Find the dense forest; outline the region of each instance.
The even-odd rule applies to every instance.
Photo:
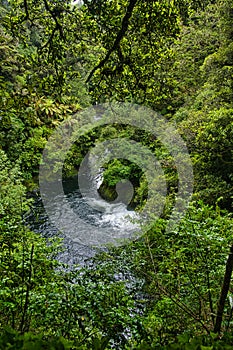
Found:
[[[233,348],[233,289],[231,282],[233,263],[232,179],[233,97],[233,0],[86,0],[73,2],[69,0],[0,0],[0,86],[1,103],[0,112],[0,275],[0,349],[175,349],[205,350]],[[167,190],[165,204],[158,218],[153,216],[153,200],[148,202],[150,219],[148,224],[141,225],[138,237],[108,247],[81,265],[67,266],[57,258],[64,248],[61,237],[46,238],[33,231],[27,223],[26,216],[34,209],[35,198],[40,196],[39,176],[42,154],[48,140],[62,123],[69,122],[93,106],[105,104],[121,107],[123,103],[140,106],[154,111],[176,128],[188,150],[193,172],[192,196],[183,216],[170,231],[166,229],[176,202],[180,183],[178,169],[174,162],[174,154],[150,131],[123,121],[88,129],[73,144],[62,165],[63,179],[77,176],[84,157],[97,141],[125,138],[135,141],[157,158],[164,174]],[[109,203],[116,199],[116,186],[121,179],[129,180],[134,188],[129,209],[139,213],[146,204],[150,185],[136,158],[125,159],[116,157],[104,162],[103,180],[98,192]],[[55,155],[59,167],[59,146]]]

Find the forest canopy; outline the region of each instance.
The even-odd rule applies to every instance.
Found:
[[[0,104],[0,269],[1,273],[0,292],[0,349],[24,349],[28,348],[69,349],[229,349],[233,346],[232,325],[232,295],[231,276],[233,267],[232,254],[232,206],[233,72],[233,5],[231,0],[199,1],[175,0],[86,0],[73,2],[69,0],[1,0],[0,5]],[[166,232],[166,226],[177,196],[179,184],[178,174],[172,156],[150,132],[122,123],[88,130],[73,146],[64,163],[63,174],[65,179],[76,176],[83,159],[96,142],[122,137],[139,142],[157,157],[165,174],[167,189],[166,204],[160,218],[142,231],[140,237],[119,247],[110,247],[107,252],[98,254],[84,267],[65,268],[57,259],[60,250],[64,248],[59,238],[47,240],[31,230],[26,223],[28,212],[34,210],[33,197],[40,197],[38,178],[42,153],[49,138],[57,127],[90,106],[114,102],[138,105],[153,110],[175,126],[187,146],[193,167],[194,179],[192,200],[185,216],[171,233]],[[142,171],[135,163],[122,159],[113,159],[104,165],[103,180],[99,192],[106,201],[115,200],[117,183],[122,177],[134,185],[134,196],[130,204],[130,210],[140,211],[147,199],[148,183]]]

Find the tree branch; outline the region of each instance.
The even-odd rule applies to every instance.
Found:
[[[46,10],[49,12],[53,19],[55,23],[55,32],[57,29],[60,33],[62,39],[63,38],[64,40],[64,36],[62,27],[57,18],[57,16],[54,11],[50,8],[48,3],[47,0],[43,0]]]
[[[200,323],[203,328],[209,334],[210,332],[208,328],[200,318],[189,308],[178,298],[172,296],[172,294],[168,291],[160,284],[158,280],[157,281],[154,279],[156,285],[161,292],[165,295],[169,297],[171,301],[187,314],[193,318],[195,320]],[[151,261],[153,266],[155,276],[157,275],[157,271],[154,260],[153,256],[149,242],[148,236],[146,234],[146,240],[150,256]]]
[[[126,33],[129,25],[129,21],[132,15],[134,7],[135,7],[138,1],[139,0],[130,0],[127,8],[126,13],[122,21],[122,25],[120,31],[119,31],[115,40],[112,46],[107,53],[104,59],[100,61],[100,63],[96,66],[93,68],[88,77],[86,80],[86,83],[88,83],[96,71],[97,70],[103,67],[105,63],[106,63],[113,52],[118,48],[120,43],[122,39]]]
[[[24,0],[24,4],[25,14],[25,19],[24,20],[30,19],[29,18],[29,14],[27,0]]]
[[[33,261],[34,248],[34,244],[32,244],[31,250],[29,263],[30,263],[29,269],[28,280],[27,284],[25,300],[22,316],[20,327],[21,334],[22,332],[23,334],[25,330],[28,331],[28,330],[25,320],[26,322],[26,316],[29,304],[29,296],[31,289],[31,284]]]

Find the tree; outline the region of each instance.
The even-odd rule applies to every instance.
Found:
[[[231,186],[232,176],[232,90],[232,39],[229,33],[231,20],[232,5],[227,1],[219,1],[208,10],[207,17],[214,18],[214,24],[213,29],[206,27],[206,38],[212,38],[211,45],[204,49],[205,55],[201,56],[195,64],[188,66],[187,75],[188,79],[184,79],[187,92],[184,96],[185,102],[183,106],[177,110],[174,119],[178,121],[180,130],[186,140],[193,159],[195,175],[195,191],[198,198],[205,199],[208,203],[213,204],[218,201],[221,207],[231,210],[232,185]],[[194,68],[202,78],[200,78],[194,73],[192,79],[190,73],[194,72]],[[205,43],[204,38],[198,45],[198,52],[202,48],[201,43]],[[194,55],[191,55],[191,60],[194,61]],[[221,42],[216,37],[217,32]],[[207,21],[208,26],[211,23]]]

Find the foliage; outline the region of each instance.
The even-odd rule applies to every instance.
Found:
[[[233,55],[232,32],[232,20],[233,8],[231,0],[193,1],[84,0],[82,5],[74,5],[69,1],[31,0],[1,1],[0,8],[0,56],[2,64],[0,68],[0,247],[0,328],[0,349],[103,349],[107,348],[132,349],[232,349],[232,285],[227,292],[227,302],[223,306],[223,316],[220,335],[213,334],[226,261],[232,242],[232,115],[233,111],[232,59]],[[195,185],[193,199],[186,216],[174,232],[165,232],[178,181],[171,154],[150,134],[122,124],[97,128],[80,137],[67,155],[63,171],[64,178],[76,172],[85,154],[98,141],[119,137],[126,137],[144,145],[156,156],[165,174],[168,190],[167,205],[161,218],[144,229],[142,237],[120,247],[109,247],[108,251],[96,256],[86,269],[79,267],[69,271],[56,260],[58,252],[62,248],[59,240],[46,241],[25,227],[25,213],[30,209],[31,201],[27,199],[27,190],[37,186],[38,167],[43,149],[54,128],[84,107],[109,100],[128,101],[150,106],[177,123],[177,127],[187,144],[194,165]],[[116,185],[123,178],[131,181],[136,189],[131,206],[143,207],[147,197],[148,185],[137,162],[114,159],[104,165],[102,193],[114,200]]]
[[[102,260],[117,266],[120,268],[122,278],[130,274],[129,270],[137,273],[136,281],[140,281],[144,297],[146,302],[142,322],[144,339],[152,349],[163,345],[170,344],[175,341],[177,336],[183,333],[188,333],[188,339],[194,335],[213,332],[217,307],[219,300],[220,291],[223,280],[226,258],[229,253],[229,248],[232,243],[232,217],[225,212],[221,212],[218,206],[215,210],[201,203],[197,203],[191,206],[187,214],[175,232],[165,232],[166,220],[158,220],[143,237],[122,248],[115,248],[110,251],[110,255],[102,256]],[[222,332],[230,332],[232,325],[231,298],[232,288],[230,287],[226,304],[224,310],[224,316],[222,324]],[[134,278],[131,273],[131,281]]]
[[[189,336],[187,332],[183,334],[178,336],[176,342],[163,346],[157,345],[159,346],[151,347],[150,343],[144,342],[140,344],[134,345],[131,347],[125,349],[138,349],[142,350],[146,349],[163,350],[215,350],[232,349],[232,334],[228,333],[224,334],[223,338],[218,339],[216,334],[212,333],[209,335],[204,335],[192,337]]]
[[[183,36],[179,50],[190,48],[188,57],[186,54],[185,67],[190,67],[186,75],[188,82],[182,74],[181,76],[187,85],[186,90],[191,87],[191,91],[184,95],[185,99],[183,106],[177,110],[174,119],[178,122],[178,126],[180,131],[186,140],[193,160],[195,176],[195,194],[196,198],[202,198],[208,203],[213,205],[218,201],[221,207],[231,210],[232,194],[232,140],[232,41],[229,37],[229,24],[231,19],[230,14],[232,10],[232,4],[227,1],[220,1],[206,9],[198,18],[198,25],[199,19],[206,15],[207,24],[197,39],[194,39],[194,32],[192,30],[193,24],[191,24],[191,32]],[[200,53],[201,55],[196,61],[196,53]],[[193,40],[198,43],[193,46]],[[204,44],[208,39],[208,45]],[[188,41],[191,37],[192,43]],[[190,58],[190,63],[186,60]]]
[[[58,252],[61,248],[59,242],[54,241],[47,244],[45,240],[30,231],[23,225],[22,216],[27,207],[26,199],[21,203],[25,195],[25,189],[17,171],[7,159],[1,150],[2,160],[2,167],[0,172],[1,194],[0,203],[2,208],[1,213],[0,240],[1,247],[0,258],[1,263],[0,302],[1,327],[7,325],[22,333],[32,331],[36,334],[40,333],[47,337],[62,336],[72,340],[77,344],[97,344],[92,348],[100,349],[106,341],[124,343],[126,340],[124,335],[125,329],[136,334],[139,321],[136,314],[134,301],[125,288],[125,282],[116,282],[112,273],[104,269],[100,270],[96,267],[74,271],[66,272],[55,259]],[[43,344],[42,340],[38,335],[31,339],[26,337],[17,339],[20,345],[23,340],[34,341]]]
[[[149,282],[149,294],[153,296],[152,309],[145,320],[147,329],[152,338],[167,342],[174,335],[188,329],[194,333],[200,330],[209,332],[213,327],[215,320],[214,314],[217,307],[219,288],[223,277],[225,262],[232,240],[232,216],[221,215],[210,208],[200,203],[190,208],[185,218],[181,223],[179,229],[168,234],[164,232],[164,224],[159,223],[146,234],[145,241],[145,251],[144,256],[138,255],[136,261],[136,267]],[[228,312],[226,308],[224,327],[229,328]]]
[[[30,333],[26,333],[23,335],[21,335],[17,332],[11,329],[6,329],[1,332],[0,337],[0,349],[8,350],[11,349],[19,350],[20,349],[46,349],[57,350],[59,349],[64,350],[73,348],[72,343],[67,341],[61,337],[55,337],[45,340],[42,335],[34,335]]]

